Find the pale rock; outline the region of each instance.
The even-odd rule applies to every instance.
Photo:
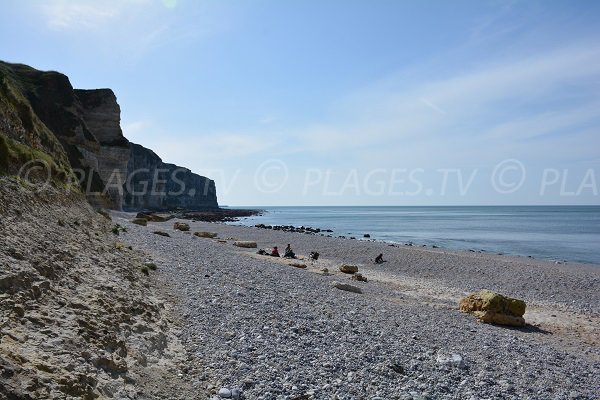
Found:
[[[348,265],[344,264],[339,267],[339,270],[344,273],[349,274],[354,274],[358,272],[358,267],[353,265]]]
[[[338,289],[341,290],[355,293],[362,294],[362,289],[352,285],[343,283],[335,282],[333,286]]]
[[[463,358],[460,354],[454,353],[450,354],[442,353],[438,353],[436,359],[437,363],[443,365],[447,366],[456,367],[462,369],[466,367]]]
[[[236,241],[232,244],[237,247],[248,248],[257,248],[257,243],[253,241]]]

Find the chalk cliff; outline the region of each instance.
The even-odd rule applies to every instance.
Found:
[[[151,210],[166,210],[179,208],[193,210],[218,207],[214,181],[202,176],[193,173],[188,169],[172,164],[165,163],[151,150],[137,144],[130,143],[130,153],[127,174],[129,179],[124,186],[124,196],[123,209],[130,210],[146,209]]]
[[[81,116],[87,127],[99,143],[95,153],[88,155],[87,159],[95,161],[94,168],[103,184],[103,192],[108,198],[112,208],[121,209],[123,196],[122,185],[127,179],[127,166],[129,158],[129,141],[123,136],[120,124],[120,109],[113,91],[109,89],[98,89],[94,90],[75,90],[75,93],[81,104]]]
[[[29,161],[42,158],[52,165],[53,175],[63,182],[76,180],[92,205],[97,207],[162,210],[174,208],[200,209],[218,207],[214,182],[176,165],[166,164],[152,151],[137,145],[131,145],[123,135],[120,125],[120,109],[115,94],[109,89],[82,90],[73,88],[67,76],[53,71],[40,71],[25,65],[0,62],[0,115],[3,121],[0,125],[0,174],[15,173]],[[155,190],[147,193],[140,193],[143,187]],[[127,175],[136,172],[132,177]]]

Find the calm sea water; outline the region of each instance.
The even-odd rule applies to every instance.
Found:
[[[482,250],[487,252],[536,257],[546,259],[588,263],[600,265],[600,206],[544,206],[426,207],[266,207],[263,216],[245,218],[237,223],[245,225],[263,224],[305,226],[333,230],[332,235],[361,238],[368,233],[374,239],[400,243],[412,242],[416,245],[431,245],[460,250]]]

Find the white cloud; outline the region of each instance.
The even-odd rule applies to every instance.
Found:
[[[68,36],[64,39],[66,45],[76,45],[78,53],[84,55],[94,53],[87,58],[94,57],[106,62],[133,65],[143,61],[144,57],[157,49],[175,45],[179,47],[201,41],[232,28],[236,15],[233,8],[222,2],[189,2],[181,4],[175,0],[54,0],[33,1],[26,3],[33,16],[42,21],[42,26],[53,33]]]
[[[437,105],[427,99],[423,97],[422,96],[419,100],[424,104],[440,114],[444,115],[447,113]]]
[[[572,90],[583,92],[590,82],[600,78],[600,47],[596,45],[567,47],[531,56],[526,59],[512,60],[491,64],[460,74],[448,74],[445,78],[432,81],[424,77],[409,84],[403,81],[402,73],[349,96],[338,105],[336,120],[299,131],[305,141],[304,147],[328,151],[359,150],[365,146],[379,144],[382,149],[397,148],[403,153],[407,143],[423,142],[436,142],[438,148],[446,150],[469,142],[474,143],[480,137],[488,141],[487,148],[473,149],[473,153],[488,154],[494,151],[493,142],[509,139],[516,146],[515,139],[537,137],[542,140],[544,133],[560,129],[567,130],[600,116],[596,98],[581,96],[575,109],[571,97]],[[552,99],[552,105],[545,104]],[[423,154],[432,149],[424,149]]]
[[[267,137],[254,134],[220,133],[219,134],[187,135],[185,140],[174,140],[167,136],[159,134],[145,137],[141,144],[152,149],[167,162],[177,163],[187,165],[194,165],[200,156],[204,168],[211,168],[233,163],[240,163],[243,158],[270,152],[281,143],[273,137]]]
[[[600,103],[597,102],[581,107],[563,109],[559,111],[551,111],[532,114],[522,118],[517,118],[493,127],[486,131],[484,137],[491,139],[513,140],[533,139],[561,132],[571,129],[571,133],[575,133],[578,128],[583,124],[600,123]]]
[[[131,139],[140,134],[152,127],[152,122],[149,120],[140,120],[124,123],[122,123],[122,129],[124,136],[131,140]]]
[[[149,0],[100,0],[94,1],[86,0],[80,1],[58,0],[47,0],[40,3],[39,7],[50,28],[60,30],[84,28],[82,29],[99,29],[121,17],[126,11],[132,7],[143,7],[149,4]]]
[[[480,166],[515,157],[542,162],[591,157],[597,152],[598,135],[591,135],[590,130],[599,129],[600,108],[597,97],[587,96],[579,90],[600,77],[600,47],[584,45],[535,54],[527,58],[493,63],[461,73],[449,73],[432,81],[427,75],[406,84],[400,74],[353,93],[337,103],[334,117],[327,121],[309,121],[302,127],[290,127],[282,131],[266,129],[216,134],[202,132],[200,137],[180,143],[158,143],[153,145],[171,159],[192,162],[197,158],[198,150],[202,152],[202,165],[219,166],[230,163],[239,165],[250,159],[293,156],[301,156],[305,161],[297,162],[297,168],[303,168],[316,159],[323,166],[349,166],[360,168],[401,166],[406,168]],[[571,98],[573,89],[578,93],[575,101]],[[572,142],[585,139],[585,144]]]

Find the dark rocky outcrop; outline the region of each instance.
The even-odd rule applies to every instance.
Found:
[[[195,174],[189,170],[172,164],[164,163],[154,152],[139,145],[133,145],[124,137],[120,125],[120,109],[115,95],[111,89],[82,90],[73,88],[67,76],[53,71],[39,71],[25,65],[0,62],[0,174],[17,174],[22,166],[33,160],[41,160],[51,171],[53,180],[78,185],[85,192],[89,202],[94,206],[115,209],[128,209],[165,210],[179,208],[195,210],[218,207],[214,181]]]
[[[124,195],[123,208],[127,210],[145,209],[154,211],[179,209],[195,210],[217,208],[218,206],[214,181],[202,176],[193,173],[188,169],[176,165],[163,162],[161,158],[151,150],[137,144],[131,143],[129,161],[127,170],[128,178],[124,185]]]

